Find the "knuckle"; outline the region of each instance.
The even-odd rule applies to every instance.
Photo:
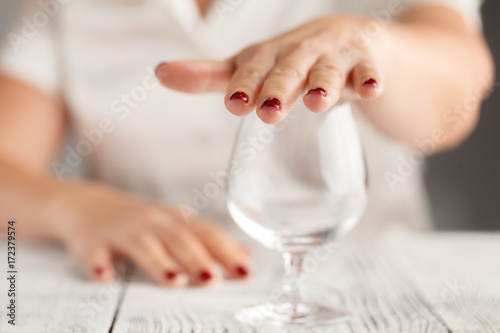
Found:
[[[268,56],[272,54],[274,49],[273,44],[270,42],[263,42],[252,45],[246,49],[248,57],[261,56]]]
[[[357,67],[365,71],[372,71],[376,68],[375,67],[372,63],[368,62],[359,63]]]
[[[273,74],[277,76],[282,76],[291,78],[300,79],[304,77],[303,73],[294,65],[285,63],[283,64],[277,65],[273,71]]]
[[[316,66],[314,67],[313,72],[323,73],[327,73],[330,76],[342,76],[343,74],[343,72],[336,66],[332,64],[321,64],[323,65]]]
[[[140,219],[150,223],[159,224],[165,222],[168,217],[166,213],[161,209],[154,207],[146,207],[141,210],[139,214],[140,214]]]
[[[318,48],[323,44],[316,38],[305,38],[296,43],[294,48],[299,51],[309,52],[308,51],[319,49]]]
[[[253,62],[260,62],[265,59],[268,59],[275,56],[276,50],[275,45],[269,42],[265,42],[252,45],[243,50],[239,55],[237,59],[240,64],[248,63]]]
[[[204,228],[203,231],[202,235],[207,238],[214,239],[222,239],[221,236],[221,232],[216,228],[212,226],[208,226]]]
[[[191,223],[195,216],[194,213],[188,212],[179,207],[172,207],[174,208],[169,208],[166,213],[168,215],[167,219],[171,220],[175,220],[187,224]]]
[[[254,65],[248,65],[240,69],[240,71],[238,77],[238,79],[249,80],[258,80],[263,78],[263,74],[261,69],[258,67]]]
[[[150,243],[150,239],[149,238],[146,234],[140,232],[136,232],[131,235],[131,242],[138,247],[143,248],[147,248]]]
[[[220,245],[225,245],[225,246],[231,243],[232,243],[232,238],[222,229],[215,225],[211,224],[206,224],[202,230],[201,229],[200,237],[210,240],[212,242],[216,243]]]
[[[335,85],[339,84],[344,80],[345,76],[345,74],[337,67],[333,65],[329,64],[323,64],[325,65],[315,66],[311,72],[311,74],[318,74],[324,77],[327,77],[330,82]]]
[[[168,231],[170,235],[169,236],[170,240],[172,243],[179,244],[184,246],[192,242],[192,236],[188,230],[181,229],[179,228],[172,228],[172,229]]]
[[[245,48],[240,52],[240,56],[244,57],[245,58],[250,57],[261,50],[262,48],[262,44],[254,44]]]

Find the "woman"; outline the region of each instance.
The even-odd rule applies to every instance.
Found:
[[[159,284],[183,286],[190,282],[204,286],[220,279],[214,268],[218,261],[232,279],[248,275],[249,252],[203,215],[219,221],[228,220],[223,205],[222,184],[224,171],[239,118],[255,110],[264,123],[279,123],[299,98],[311,112],[322,112],[341,100],[350,101],[356,112],[370,170],[370,203],[359,230],[381,230],[402,226],[419,229],[428,227],[420,172],[423,156],[454,148],[470,134],[477,121],[481,102],[491,86],[494,71],[491,56],[480,31],[479,0],[403,1],[394,0],[322,1],[207,0],[187,1],[138,0],[124,1],[27,1],[8,38],[1,58],[0,101],[0,220],[16,219],[21,236],[61,242],[85,264],[90,278],[105,282],[115,275],[111,260],[117,255],[127,256]],[[74,173],[85,158],[94,180],[58,181]],[[70,128],[78,135],[76,143],[64,146],[65,133]],[[207,184],[217,184],[219,191],[206,192]],[[161,62],[155,73],[166,89],[158,86],[153,68]],[[228,60],[188,60],[184,59],[224,59]]]

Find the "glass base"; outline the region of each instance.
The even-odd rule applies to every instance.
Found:
[[[309,327],[326,326],[331,326],[344,323],[351,318],[351,314],[347,311],[333,308],[323,305],[315,303],[298,303],[287,302],[278,304],[266,303],[255,306],[243,308],[235,313],[235,318],[240,322],[247,325],[255,327],[264,327],[269,326],[273,327],[294,326],[305,326]]]

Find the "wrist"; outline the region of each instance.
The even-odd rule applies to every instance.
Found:
[[[65,182],[50,181],[45,184],[45,189],[44,191],[46,194],[43,205],[43,224],[45,228],[45,236],[53,241],[64,242],[65,236],[67,233],[66,229],[70,226],[69,214],[67,212],[70,205],[68,199],[70,195],[69,184]]]

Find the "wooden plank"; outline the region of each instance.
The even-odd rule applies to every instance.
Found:
[[[460,233],[441,233],[417,236],[411,235],[404,237],[393,238],[392,246],[398,248],[407,270],[418,283],[434,312],[442,318],[452,332],[457,333],[473,332],[490,333],[500,332],[500,233]]]
[[[275,280],[276,275],[281,274],[280,258],[272,253],[268,253],[266,260],[259,260],[259,273],[256,279],[246,282],[226,282],[222,285],[210,288],[201,288],[175,289],[161,288],[153,285],[144,276],[139,274],[129,286],[125,295],[112,332],[188,332],[251,332],[251,329],[247,329],[232,319],[232,311],[244,305],[251,303],[259,297],[266,296],[262,292],[270,282]],[[263,252],[261,248],[256,255],[260,256]]]
[[[497,259],[500,248],[500,235],[439,234],[429,235],[403,235],[399,234],[383,239],[344,239],[338,248],[329,247],[313,254],[307,263],[305,280],[314,295],[325,303],[351,310],[355,314],[350,322],[335,328],[299,329],[292,332],[433,332],[500,332],[500,264]],[[255,332],[252,327],[238,323],[232,319],[232,312],[239,307],[270,299],[276,290],[282,274],[281,261],[277,254],[259,247],[255,253],[257,266],[252,280],[244,282],[228,282],[216,288],[175,290],[156,286],[139,273],[125,291],[123,284],[105,285],[91,283],[85,279],[79,263],[58,247],[34,243],[22,243],[18,249],[18,320],[17,331],[6,325],[5,314],[0,315],[0,332],[10,333],[109,332],[122,293],[124,298],[112,330],[116,333],[129,332]],[[2,278],[0,282],[0,307],[5,308],[7,281]],[[5,267],[6,245],[3,240],[0,244],[0,266]],[[258,332],[279,332],[281,330],[259,330]]]
[[[325,259],[325,251],[312,257],[306,281],[313,293],[325,303],[349,309],[355,314],[349,323],[335,328],[316,329],[317,332],[428,332],[436,333],[449,331],[446,323],[436,314],[416,283],[402,269],[393,252],[385,248],[383,242],[363,244],[360,240],[342,242],[340,247]],[[280,259],[274,252],[259,248],[256,253],[258,266],[253,280],[246,282],[227,282],[215,289],[201,289],[171,290],[164,288],[158,288],[141,279],[134,282],[129,286],[118,315],[113,332],[223,332],[253,332],[252,327],[236,323],[232,318],[233,311],[245,305],[251,305],[270,298],[280,280],[282,272]]]
[[[83,272],[81,266],[76,259],[71,257],[60,247],[45,244],[21,242],[17,244],[16,258],[17,268],[17,281],[16,292],[17,318],[15,327],[7,323],[6,312],[8,282],[3,273],[0,279],[0,333],[15,333],[19,332],[38,333],[108,333],[123,289],[123,284],[118,282],[107,284],[99,284],[88,281]],[[6,267],[7,245],[3,237],[0,241],[0,266],[3,271],[7,271]]]
[[[345,299],[344,306],[351,310],[354,314],[349,326],[352,332],[448,332],[447,326],[439,317],[435,315],[423,296],[418,287],[403,270],[392,249],[385,246],[385,240],[354,239],[354,241],[343,243],[335,257],[325,265],[321,266],[314,278],[318,291],[323,293],[331,286],[340,290]]]

